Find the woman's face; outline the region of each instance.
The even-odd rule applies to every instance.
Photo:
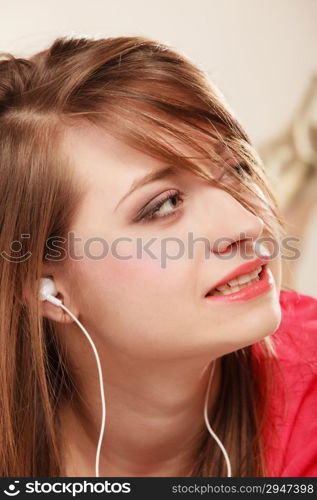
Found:
[[[263,221],[248,211],[228,193],[187,172],[172,174],[140,186],[128,195],[130,188],[146,175],[162,170],[166,165],[125,145],[95,126],[84,125],[80,128],[70,130],[64,143],[74,165],[77,176],[84,180],[87,190],[71,230],[75,241],[70,258],[70,281],[64,283],[71,294],[71,304],[75,304],[82,324],[113,353],[117,351],[138,359],[168,359],[201,356],[220,356],[251,344],[276,330],[280,321],[279,293],[280,285],[280,256],[268,261],[274,280],[272,288],[267,292],[245,301],[230,302],[206,299],[206,292],[243,263],[258,259],[252,243],[266,235]],[[156,203],[170,195],[169,199],[150,216]],[[198,242],[190,244],[190,234]]]

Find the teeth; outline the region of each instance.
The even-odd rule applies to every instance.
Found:
[[[238,277],[237,279],[239,284],[243,284],[246,283],[251,280],[257,276],[258,276],[259,272],[261,271],[261,267],[259,267],[259,268],[252,272]]]
[[[228,282],[228,284],[232,287],[236,286],[237,284],[238,286],[239,281],[238,283],[238,279],[234,279]]]
[[[249,273],[241,276],[228,282],[228,284],[223,285],[216,288],[210,295],[226,295],[234,293],[244,288],[253,284],[260,280],[259,275],[262,269],[262,265],[251,273]]]
[[[233,287],[247,283],[258,276],[262,269],[262,266],[259,266],[258,268],[250,273],[245,274],[231,280],[226,284],[217,287],[216,290],[222,291],[226,291],[229,287]]]
[[[259,281],[259,278],[255,278],[255,279],[247,283],[240,286],[232,287],[230,288],[229,286],[226,290],[222,291],[218,291],[216,290],[209,295],[227,295],[240,291],[240,290],[249,286],[258,281]]]
[[[241,285],[240,285],[233,287],[224,287],[227,289],[219,291],[217,291],[210,294],[212,295],[228,295],[238,291],[249,286],[259,280],[259,278],[255,278],[255,279]]]
[[[229,289],[230,287],[229,288],[228,284],[224,284],[226,285],[219,286],[215,289],[217,290],[222,291],[225,291]]]

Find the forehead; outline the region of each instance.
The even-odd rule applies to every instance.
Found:
[[[67,130],[63,143],[63,147],[67,154],[76,173],[86,184],[88,188],[92,186],[106,189],[108,185],[110,193],[116,192],[124,194],[136,177],[141,177],[150,171],[158,169],[162,167],[162,162],[143,153],[118,140],[101,128],[90,124],[81,124],[80,126],[72,127]]]
[[[160,170],[166,163],[132,147],[114,137],[103,128],[84,121],[66,129],[63,147],[66,151],[77,174],[83,179],[87,186],[97,185],[101,182],[106,182],[113,189],[125,192],[135,179],[140,178],[152,171]],[[166,139],[181,156],[186,155],[197,158],[197,153],[187,144],[174,137]],[[208,149],[226,161],[231,155],[226,150],[222,141],[209,140]],[[214,176],[218,174],[219,166],[209,159],[200,158],[198,162],[202,168],[213,169]],[[196,133],[195,129],[191,128],[186,124],[177,124],[193,137]],[[164,132],[159,133],[164,136]],[[204,146],[207,142],[206,138]]]
[[[85,198],[99,197],[104,199],[111,211],[127,193],[135,182],[148,174],[159,171],[168,166],[166,162],[153,157],[142,152],[115,138],[104,129],[91,124],[83,123],[66,131],[63,147],[69,158],[76,177],[83,183],[86,194]],[[185,144],[173,138],[173,147],[182,155],[194,156]],[[179,169],[177,175],[192,183],[194,173]],[[200,168],[211,171],[211,160],[199,160]],[[213,175],[217,177],[221,169],[213,163]]]

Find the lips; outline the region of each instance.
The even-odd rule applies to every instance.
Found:
[[[245,274],[250,273],[255,270],[259,267],[262,266],[266,266],[267,262],[266,260],[259,258],[255,260],[254,261],[245,263],[240,266],[228,274],[220,281],[213,285],[213,287],[208,290],[205,295],[206,296],[213,292],[217,287],[224,285],[229,281],[230,281],[239,276]]]

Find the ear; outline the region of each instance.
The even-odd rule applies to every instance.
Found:
[[[42,308],[42,316],[54,321],[61,323],[68,324],[74,322],[73,318],[61,307],[54,304],[46,300],[41,302]],[[71,305],[68,299],[66,294],[59,291],[58,283],[54,283],[58,291],[56,298],[60,299],[65,306],[78,318],[78,314],[74,305]]]
[[[59,323],[69,324],[74,322],[73,318],[61,307],[53,304],[47,300],[43,301],[39,300],[40,307],[42,316]],[[54,280],[55,286],[58,292],[56,296],[75,316],[77,319],[79,315],[79,311],[74,301],[71,301],[70,296],[63,283],[56,277],[52,274],[49,276]],[[29,294],[28,290],[24,290],[24,297],[26,302],[29,302]],[[48,274],[44,275],[48,277]]]
[[[55,274],[50,274],[50,276],[54,281],[57,292],[56,298],[62,301],[62,304],[66,306],[72,313],[77,319],[79,315],[79,311],[71,296],[69,289],[65,280],[61,279],[60,276]],[[41,302],[42,306],[42,315],[53,321],[60,323],[69,324],[74,322],[73,318],[61,307],[50,302],[46,300]]]

